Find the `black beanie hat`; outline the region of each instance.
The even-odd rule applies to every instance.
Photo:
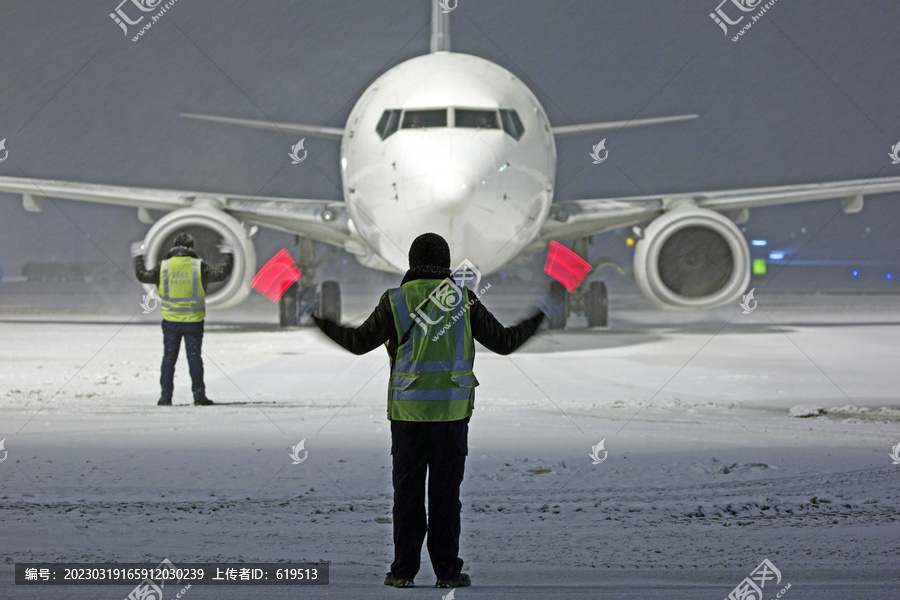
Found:
[[[181,247],[192,248],[194,245],[194,240],[193,236],[189,233],[180,233],[174,238],[173,246],[177,247]]]
[[[433,233],[426,233],[417,237],[412,243],[409,252],[409,268],[413,269],[427,266],[438,267],[449,269],[451,260],[449,247],[444,238],[437,234]]]

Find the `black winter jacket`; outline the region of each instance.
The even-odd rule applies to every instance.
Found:
[[[398,342],[389,297],[386,292],[375,309],[360,327],[345,327],[330,321],[318,318],[314,314],[313,318],[322,331],[337,343],[354,354],[364,354],[383,344],[387,344],[387,350],[393,367],[398,347]],[[470,308],[470,321],[473,338],[493,352],[504,355],[512,353],[534,335],[545,316],[539,311],[515,325],[510,327],[504,327],[480,301],[472,291],[468,290],[469,299],[473,302]],[[401,284],[412,280],[442,278],[450,275],[450,269],[438,273],[431,270],[409,270],[404,277]]]
[[[201,280],[204,290],[207,289],[208,284],[227,280],[230,276],[234,265],[233,255],[229,254],[222,254],[223,264],[217,268],[210,267],[206,261],[201,262]],[[160,264],[149,270],[145,269],[144,258],[141,254],[134,259],[135,274],[139,282],[144,283],[158,285],[160,280]],[[183,247],[173,247],[167,255],[165,259],[181,256],[199,257],[193,250]]]

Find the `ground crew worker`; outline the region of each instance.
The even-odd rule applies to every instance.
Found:
[[[211,268],[193,251],[194,237],[187,233],[181,233],[176,236],[173,247],[168,253],[166,259],[149,271],[145,268],[143,256],[144,248],[140,242],[131,245],[136,276],[139,282],[157,285],[161,305],[164,348],[160,379],[161,393],[157,405],[169,407],[172,403],[175,367],[183,338],[191,376],[194,405],[212,405],[213,401],[206,397],[202,356],[202,341],[204,329],[206,288],[208,284],[227,280],[233,268],[234,246],[225,242],[218,247],[225,263],[217,268]]]
[[[398,587],[412,587],[420,565],[421,548],[427,532],[427,548],[437,580],[436,587],[469,586],[471,578],[462,572],[463,560],[458,557],[460,529],[460,485],[463,480],[469,419],[474,406],[474,339],[498,354],[511,354],[536,332],[545,315],[540,311],[514,326],[505,329],[470,290],[455,288],[464,295],[448,313],[446,299],[455,293],[446,280],[451,276],[449,245],[440,235],[428,232],[416,238],[409,249],[409,268],[399,287],[386,291],[376,308],[360,327],[344,327],[313,315],[314,320],[326,335],[354,354],[364,354],[385,343],[391,362],[387,416],[391,422],[394,501],[393,520],[394,560],[383,584]],[[428,510],[426,526],[425,494],[426,470],[428,474]]]

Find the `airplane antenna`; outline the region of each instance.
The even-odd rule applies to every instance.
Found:
[[[450,16],[449,11],[445,11],[440,0],[432,0],[431,34],[430,49],[431,53],[442,51],[450,52]],[[453,1],[454,9],[457,0],[443,0],[449,7],[449,2]]]

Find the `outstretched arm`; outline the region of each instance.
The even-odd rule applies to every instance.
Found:
[[[209,283],[225,281],[230,277],[234,266],[234,259],[232,254],[222,254],[222,263],[217,267],[212,267],[205,261],[201,262],[204,279],[204,287]]]
[[[517,349],[535,334],[544,317],[544,313],[539,311],[511,327],[504,327],[470,290],[470,298],[475,300],[470,309],[470,317],[473,337],[480,343],[493,352],[504,355],[509,354]]]
[[[229,242],[224,242],[217,246],[223,261],[218,267],[214,268],[210,267],[206,261],[202,261],[203,279],[204,288],[209,283],[225,281],[230,277],[234,266],[234,259],[235,247]]]
[[[362,325],[358,327],[345,327],[331,321],[313,316],[313,320],[325,334],[348,351],[358,355],[364,354],[387,342],[394,334],[393,314],[387,294],[385,294],[375,309]]]
[[[141,254],[134,258],[134,265],[136,277],[139,282],[149,284],[159,284],[159,265],[149,270],[145,269],[144,258]]]

